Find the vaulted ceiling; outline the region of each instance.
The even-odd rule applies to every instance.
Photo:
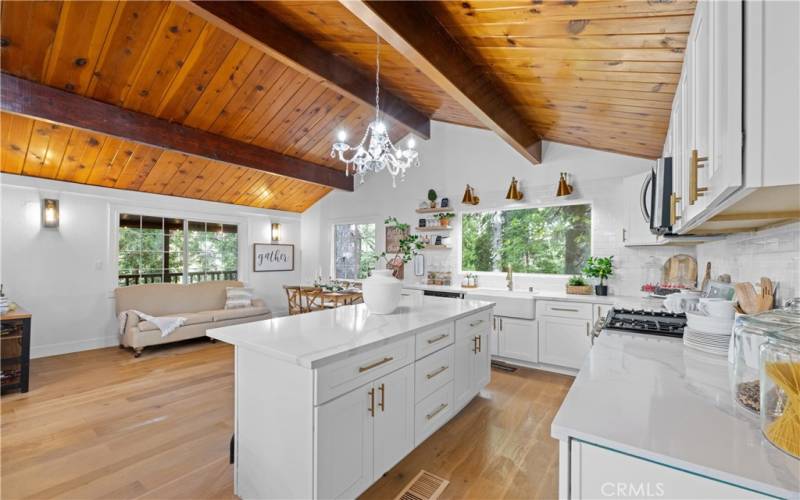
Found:
[[[266,208],[303,211],[335,187],[347,187],[341,164],[330,157],[330,144],[340,127],[358,133],[374,116],[371,98],[375,66],[376,32],[381,35],[381,73],[389,125],[395,140],[410,132],[426,137],[429,118],[493,130],[534,163],[541,161],[540,138],[649,158],[660,154],[694,8],[694,0],[652,1],[642,0],[476,0],[465,2],[359,2],[279,1],[218,3],[83,1],[1,2],[1,70],[6,74],[129,111],[130,133],[109,127],[103,117],[66,115],[46,111],[63,101],[59,93],[40,106],[12,107],[3,102],[0,168],[4,172]],[[219,144],[220,155],[186,141],[159,141],[151,127],[153,117],[171,125],[181,137],[203,132],[194,143]],[[324,175],[308,175],[321,168]]]

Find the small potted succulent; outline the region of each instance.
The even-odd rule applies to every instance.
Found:
[[[435,190],[431,189],[429,189],[427,197],[429,201],[430,204],[430,208],[436,208],[436,206],[437,194]]]
[[[599,296],[604,296],[608,295],[608,287],[605,283],[605,280],[609,277],[613,275],[613,256],[608,257],[590,257],[587,261],[582,270],[585,275],[589,277],[599,278],[599,284],[595,286],[595,293]]]
[[[592,293],[592,286],[587,283],[583,276],[579,275],[576,275],[569,278],[566,287],[566,294],[591,295]]]
[[[449,223],[451,219],[455,217],[455,213],[449,212],[445,213],[438,213],[433,216],[438,219],[440,226],[445,227],[449,227]]]

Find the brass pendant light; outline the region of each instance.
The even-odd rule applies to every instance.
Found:
[[[462,201],[463,204],[476,205],[480,203],[480,198],[474,194],[474,188],[467,184]]]
[[[561,172],[556,194],[557,197],[561,197],[570,195],[573,191],[572,185],[568,184],[567,179],[567,172]]]
[[[515,177],[512,177],[512,180],[506,195],[506,199],[511,200],[519,201],[523,199],[523,194],[518,188],[518,182]]]

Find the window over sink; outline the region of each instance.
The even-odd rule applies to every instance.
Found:
[[[461,271],[490,272],[504,272],[510,264],[514,273],[558,274],[579,274],[582,266],[591,253],[591,204],[575,204],[570,205],[502,210],[462,214]]]

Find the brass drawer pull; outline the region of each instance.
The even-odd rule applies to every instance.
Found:
[[[427,379],[431,379],[448,369],[448,366],[443,366],[438,369],[426,375]]]
[[[475,327],[483,323],[485,321],[483,320],[479,320],[475,322],[469,324],[470,327]]]
[[[385,357],[381,360],[366,366],[359,367],[359,373],[362,373],[389,362],[393,360],[395,358],[391,357]]]
[[[431,413],[426,415],[427,420],[431,420],[432,419],[438,414],[446,408],[447,408],[448,404],[446,403],[442,403],[438,408]]]
[[[439,341],[449,337],[449,334],[442,334],[434,338],[432,338],[427,340],[428,344],[433,344]]]
[[[574,312],[576,313],[580,311],[576,309],[552,307],[549,309],[556,311],[570,312]]]

